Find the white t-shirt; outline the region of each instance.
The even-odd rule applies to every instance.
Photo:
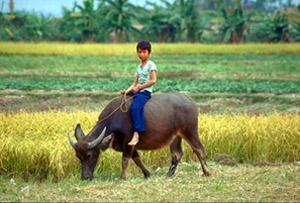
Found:
[[[136,74],[138,77],[137,85],[138,84],[140,85],[145,83],[150,80],[150,73],[152,70],[157,71],[157,68],[154,62],[150,60],[148,60],[146,64],[145,64],[142,69],[140,64],[139,64],[136,70]],[[148,90],[147,91],[151,92],[153,91],[153,87],[154,85],[151,86],[146,88],[140,91]]]

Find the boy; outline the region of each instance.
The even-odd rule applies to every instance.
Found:
[[[139,140],[139,134],[145,131],[144,108],[144,106],[151,97],[152,89],[153,91],[153,86],[156,82],[156,76],[157,68],[154,62],[149,59],[151,51],[151,46],[150,42],[146,41],[141,41],[137,44],[136,51],[137,49],[137,54],[140,60],[140,64],[138,66],[136,70],[136,76],[134,81],[132,85],[126,90],[122,90],[119,92],[123,95],[129,93],[134,95],[132,103],[130,107],[130,113],[132,121],[134,132],[131,141],[127,144],[133,146],[137,144]]]

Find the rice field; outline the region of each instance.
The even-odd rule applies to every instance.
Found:
[[[135,43],[123,44],[92,44],[84,43],[86,44],[45,42],[38,43],[18,42],[0,42],[0,54],[2,55],[6,54],[33,55],[55,55],[78,56],[83,56],[87,55],[92,56],[129,56],[135,54]],[[300,47],[299,43],[284,44],[245,44],[241,45],[221,44],[216,45],[212,44],[197,44],[187,43],[165,44],[157,44],[153,43],[153,53],[159,55],[175,55],[216,54],[287,54],[295,54],[299,55],[300,51]]]
[[[153,44],[153,52],[151,59],[158,64],[158,82],[155,88],[155,94],[172,91],[183,92],[193,98],[200,110],[199,119],[200,137],[206,148],[210,170],[213,175],[207,179],[200,176],[199,163],[187,144],[183,143],[184,155],[173,178],[167,180],[165,176],[171,160],[168,147],[157,151],[141,152],[142,159],[154,176],[145,181],[137,167],[131,162],[128,169],[129,180],[120,183],[121,154],[110,149],[103,153],[95,170],[96,180],[89,182],[80,181],[80,164],[67,140],[67,131],[81,122],[84,132],[88,132],[94,125],[100,112],[111,99],[119,95],[119,90],[127,87],[133,81],[133,74],[138,61],[135,51],[135,44],[86,44],[64,43],[24,43],[0,42],[0,201],[203,201],[298,201],[300,192],[300,126],[300,44],[246,44],[240,45],[220,44],[216,45],[196,44]]]
[[[51,177],[60,178],[76,174],[80,172],[80,166],[72,147],[68,144],[67,133],[68,129],[73,129],[78,122],[82,124],[84,132],[88,132],[93,126],[97,120],[98,112],[69,112],[49,111],[45,112],[34,113],[22,112],[14,114],[0,114],[0,147],[1,151],[0,156],[0,170],[7,175],[27,175],[35,177]],[[199,114],[199,118],[200,138],[206,147],[207,151],[208,159],[213,160],[220,154],[226,154],[233,158],[239,163],[275,163],[294,162],[300,160],[300,118],[298,115],[288,114],[284,115],[278,114],[274,114],[267,116],[231,115],[220,115],[212,116]],[[96,174],[104,171],[108,173],[118,172],[120,169],[120,161],[112,161],[115,160],[122,160],[120,154],[112,150],[108,150],[101,159],[96,170]],[[143,152],[142,158],[149,167],[161,166],[167,166],[170,161],[170,156],[169,149],[148,152]],[[185,143],[184,148],[185,154],[183,159],[188,162],[197,160],[189,148]]]

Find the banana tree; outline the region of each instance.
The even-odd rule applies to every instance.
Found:
[[[175,8],[174,10],[178,12],[180,16],[181,22],[181,24],[179,32],[183,32],[185,36],[185,40],[190,42],[194,42],[198,39],[197,38],[199,27],[198,28],[199,13],[197,7],[197,1],[193,0],[177,0],[174,2]]]
[[[169,2],[165,1],[162,1],[163,4],[159,5],[155,3],[147,1],[147,5],[150,9],[148,10],[140,8],[139,11],[139,21],[143,27],[141,29],[143,36],[153,41],[164,42],[174,42],[181,37],[176,34],[181,34],[180,29],[181,23],[181,19],[180,14],[175,11]]]
[[[207,4],[207,7],[211,7],[215,6],[213,1],[207,2],[202,2],[198,0],[178,0],[174,2],[178,8],[173,10],[177,11],[180,15],[181,23],[180,30],[184,35],[184,40],[190,42],[192,42],[201,41],[201,42],[209,40],[208,38],[204,39],[203,35],[212,31],[211,25],[212,19],[213,19],[217,16],[216,12],[209,10],[204,9],[200,9],[202,4]]]
[[[57,26],[55,23],[55,19],[50,16],[46,16],[42,14],[38,14],[33,12],[30,13],[22,11],[18,11],[14,13],[14,18],[10,20],[12,25],[11,28],[14,34],[14,40],[21,40],[36,41],[47,40],[52,39],[52,37],[56,31],[55,27]]]
[[[100,2],[102,10],[102,14],[104,14],[104,22],[103,26],[106,30],[102,33],[105,35],[110,35],[112,39],[112,41],[123,42],[127,39],[127,41],[133,38],[133,36],[139,34],[140,32],[136,26],[134,24],[136,21],[136,17],[135,13],[136,11],[136,7],[127,0],[101,0]]]
[[[225,6],[224,3],[219,3],[219,7],[221,12],[221,14],[224,20],[223,25],[221,26],[221,30],[223,37],[223,41],[225,42],[238,43],[244,42],[245,36],[247,29],[247,24],[250,18],[251,13],[245,13],[242,7],[242,5],[241,0],[236,0],[234,4],[229,6]]]
[[[275,34],[273,39],[271,40],[276,42],[281,41],[289,41],[288,33],[289,31],[289,23],[287,18],[285,14],[283,13],[278,12],[274,17],[272,22],[274,33]]]
[[[60,32],[59,39],[66,41],[78,42],[82,41],[82,28],[80,28],[76,22],[77,21],[77,17],[78,15],[82,15],[77,12],[75,12],[75,4],[71,10],[67,9],[69,8],[63,7],[63,15],[61,19],[59,19],[60,23],[59,24],[59,28]]]
[[[10,14],[13,15],[14,13],[14,0],[10,0],[9,2]]]
[[[291,25],[291,29],[290,34],[294,41],[300,41],[300,5],[298,5],[298,7],[291,9],[291,10],[287,15],[287,17]]]
[[[75,1],[75,10],[78,9],[79,11],[79,13],[75,14],[75,16],[73,12],[73,17],[76,17],[75,24],[77,26],[81,28],[82,39],[84,42],[87,38],[88,41],[94,41],[94,37],[93,36],[94,34],[97,30],[96,22],[97,20],[97,13],[96,9],[94,9],[95,4],[94,0],[84,0],[82,6],[76,3]]]
[[[260,13],[256,14],[255,18],[256,20],[252,22],[252,24],[250,32],[250,36],[252,37],[252,41],[267,42],[289,41],[289,24],[288,19],[287,19],[285,14],[281,12],[276,12],[278,13],[265,15],[265,13]]]
[[[63,8],[63,16],[61,20],[60,18],[60,23],[61,37],[63,40],[78,41],[88,41],[92,42],[95,41],[95,36],[97,36],[100,31],[102,27],[103,20],[102,19],[99,11],[99,7],[95,8],[95,0],[84,0],[81,6],[78,2],[74,2],[73,8],[70,10],[64,7]]]
[[[13,40],[15,39],[14,26],[12,22],[12,21],[15,17],[12,13],[8,14],[4,12],[4,8],[5,2],[3,1],[1,2],[0,17],[0,40]]]

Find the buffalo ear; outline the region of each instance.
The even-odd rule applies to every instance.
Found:
[[[76,128],[75,129],[75,136],[78,142],[79,139],[80,141],[84,136],[84,134],[81,128],[80,124],[77,124]]]
[[[109,135],[104,138],[103,139],[100,144],[100,149],[104,151],[105,150],[110,147],[110,143],[111,143],[113,138],[113,134],[111,134]]]

